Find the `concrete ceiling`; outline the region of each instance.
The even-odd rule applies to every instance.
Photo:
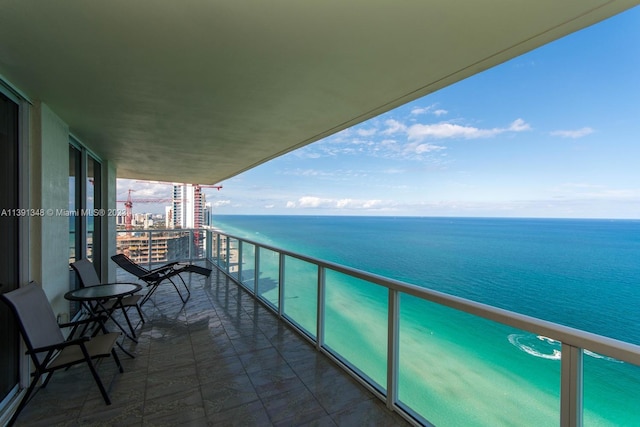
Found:
[[[70,127],[73,134],[100,156],[116,163],[118,177],[213,184],[293,150],[427,94],[636,5],[640,0],[386,0],[330,0],[316,1],[284,0],[121,0],[99,1],[71,0],[41,1],[34,0],[0,1],[0,74],[34,101],[46,102]]]

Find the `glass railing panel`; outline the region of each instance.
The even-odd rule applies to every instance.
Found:
[[[227,243],[228,237],[224,235],[218,235],[217,250],[218,254],[217,259],[217,264],[222,270],[227,271],[228,267],[228,250],[227,252],[228,247]]]
[[[583,423],[584,427],[603,426],[640,426],[640,412],[637,407],[637,403],[640,402],[640,367],[608,357],[597,354],[588,350],[584,350],[583,359]]]
[[[560,343],[555,341],[408,295],[400,294],[398,398],[402,406],[407,407],[435,425],[462,425],[485,426],[508,425],[527,426],[558,425],[560,417]]]
[[[239,240],[236,238],[228,237],[228,259],[227,272],[236,280],[240,281],[239,274],[240,259],[239,244]]]
[[[206,242],[206,234],[205,230],[196,230],[191,230],[192,236],[192,243],[190,255],[191,259],[199,259],[204,258],[205,254]]]
[[[240,275],[240,283],[247,288],[250,292],[254,293],[255,271],[255,253],[256,247],[252,244],[247,242],[243,242],[242,247],[242,251]]]
[[[371,383],[381,390],[386,390],[387,351],[388,329],[388,292],[387,288],[334,271],[327,269],[325,273],[325,317],[324,344],[331,352],[350,365]]]
[[[218,243],[220,236],[220,235],[214,232],[212,232],[211,234],[210,232],[211,256],[213,262],[217,262],[216,261],[218,257]]]
[[[279,282],[280,270],[279,266],[280,262],[280,256],[278,252],[263,248],[259,248],[259,261],[258,292],[258,296],[272,306],[278,309],[279,299]]]
[[[303,329],[306,333],[312,337],[316,338],[317,310],[317,293],[318,267],[317,265],[288,256],[285,256],[284,285],[284,302],[283,313],[288,319]]]

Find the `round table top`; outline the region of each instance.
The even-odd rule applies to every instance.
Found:
[[[103,284],[81,288],[67,292],[64,296],[67,300],[84,301],[97,300],[121,297],[134,293],[142,289],[142,285],[131,283],[110,283],[108,284]]]

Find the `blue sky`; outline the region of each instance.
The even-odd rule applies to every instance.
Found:
[[[636,8],[521,56],[499,66],[267,163],[224,182],[222,191],[206,190],[207,198],[214,206],[214,214],[373,215],[592,218],[640,218],[640,8]],[[134,197],[169,197],[169,186],[118,180],[119,199],[125,198],[128,187],[138,189]],[[161,211],[156,207],[134,207],[134,212]]]

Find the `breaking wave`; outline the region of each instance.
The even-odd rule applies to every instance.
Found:
[[[561,360],[561,343],[550,338],[539,335],[519,334],[510,334],[508,337],[509,342],[521,350],[533,356],[551,360]]]
[[[507,337],[510,343],[521,350],[533,356],[546,359],[555,360],[561,360],[561,343],[558,341],[541,335],[521,334],[511,334]],[[623,363],[622,361],[584,349],[584,354],[591,357],[617,363]]]

